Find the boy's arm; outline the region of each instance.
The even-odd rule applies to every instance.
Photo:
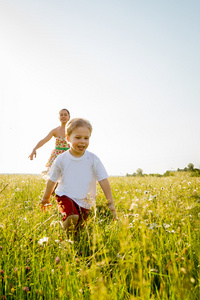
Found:
[[[115,218],[117,218],[117,213],[116,215],[115,207],[113,199],[110,185],[108,179],[106,179],[108,178],[104,179],[100,181],[99,182],[100,185],[104,193],[106,198],[108,201],[108,206],[109,208],[112,212]]]
[[[43,197],[41,201],[41,208],[44,208],[44,205],[49,203],[49,199],[51,195],[56,184],[56,182],[54,182],[49,179],[47,182],[45,191]]]

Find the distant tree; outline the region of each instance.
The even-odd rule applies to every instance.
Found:
[[[187,168],[189,171],[193,171],[194,169],[194,165],[191,163],[189,163]]]
[[[142,176],[143,174],[143,170],[140,168],[138,168],[136,172],[137,172],[137,175]]]
[[[166,171],[163,175],[164,177],[173,176],[175,175],[175,172],[173,171],[168,171],[170,170]]]

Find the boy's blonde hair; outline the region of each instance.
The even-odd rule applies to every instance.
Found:
[[[71,119],[67,124],[67,136],[70,136],[75,129],[79,127],[87,127],[89,130],[91,135],[92,131],[92,126],[88,120],[81,118],[73,118],[75,119]]]

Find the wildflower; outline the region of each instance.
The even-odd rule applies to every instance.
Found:
[[[55,262],[57,265],[60,261],[60,258],[58,257],[55,258]]]
[[[138,207],[138,205],[137,204],[133,202],[130,207],[129,211],[133,210],[135,208],[133,207]]]
[[[66,242],[73,244],[74,244],[74,241],[72,241],[69,239],[67,240],[66,238]]]
[[[171,226],[168,224],[164,223],[163,225],[165,229],[169,228]]]
[[[155,229],[153,228],[157,227],[158,224],[154,223],[148,228],[151,229]]]
[[[48,237],[45,237],[43,238],[38,241],[39,245],[41,245],[42,247],[43,243],[47,243],[49,239]]]
[[[153,273],[158,273],[158,270],[154,268],[153,268],[149,271]]]
[[[191,283],[195,283],[195,279],[194,278],[190,278]]]
[[[29,292],[29,288],[25,286],[24,288],[23,286],[23,291],[28,292]]]
[[[11,288],[11,293],[14,293],[15,291],[15,289],[13,288]]]
[[[196,188],[193,192],[194,197],[196,194],[197,196],[197,190]]]
[[[55,221],[55,220],[51,222],[50,227],[53,226],[55,227],[58,222],[59,221]]]
[[[44,207],[52,206],[52,204],[51,203],[48,203],[44,204]]]
[[[156,199],[157,196],[155,194],[154,196],[150,195],[149,198],[148,202],[149,201],[153,201],[152,200]]]
[[[180,271],[185,274],[187,273],[185,268],[180,268]]]
[[[5,274],[4,273],[3,269],[1,269],[1,275]]]

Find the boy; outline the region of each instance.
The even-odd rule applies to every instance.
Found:
[[[92,130],[92,126],[86,119],[76,118],[68,122],[67,127],[67,140],[70,145],[70,149],[57,157],[53,164],[49,174],[49,178],[41,204],[42,208],[48,203],[57,181],[59,181],[58,187],[56,189],[56,196],[58,205],[63,217],[63,226],[66,230],[70,230],[76,226],[79,222],[87,219],[90,208],[94,205],[96,196],[96,181],[97,179],[108,201],[108,205],[114,216],[116,219],[116,213],[110,186],[107,173],[99,158],[94,154],[88,151],[87,150]]]

